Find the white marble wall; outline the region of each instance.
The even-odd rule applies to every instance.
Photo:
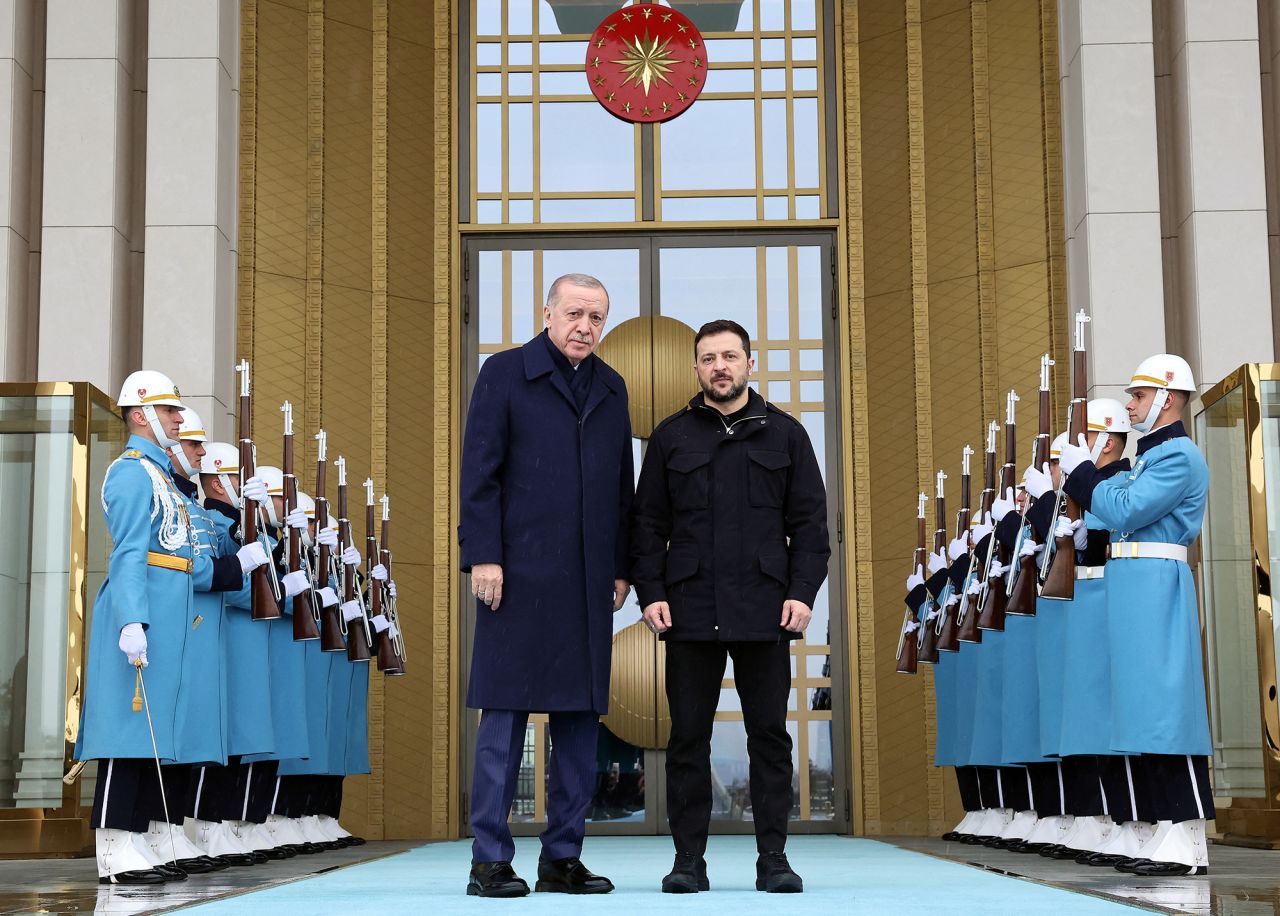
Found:
[[[1090,315],[1090,397],[1115,396],[1128,382],[1140,350],[1162,350],[1165,339],[1153,60],[1151,0],[1062,0],[1059,6],[1066,229],[1067,236],[1068,298],[1072,312],[1084,308]]]
[[[235,338],[235,247],[237,180],[239,0],[153,0],[149,12],[145,268],[142,363],[170,374],[215,437],[228,438],[232,433]]]
[[[37,84],[42,90],[43,52],[33,37],[39,5],[33,0],[0,0],[0,331],[0,382],[26,378],[33,367],[33,330],[28,319],[31,253],[40,225],[31,221],[33,180],[32,165],[33,124],[37,115]]]
[[[1259,76],[1259,0],[1171,0],[1156,6],[1159,16],[1157,83],[1163,84],[1160,139],[1165,165],[1162,191],[1168,300],[1169,349],[1186,357],[1202,391],[1244,362],[1271,362],[1274,354],[1264,157],[1262,92]]]

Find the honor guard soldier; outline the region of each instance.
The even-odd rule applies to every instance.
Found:
[[[101,500],[112,544],[107,576],[94,602],[84,706],[76,758],[100,761],[91,823],[95,830],[98,872],[102,884],[152,884],[186,875],[181,869],[161,863],[144,836],[151,820],[162,819],[163,796],[157,774],[159,763],[178,759],[175,729],[183,653],[192,612],[193,537],[185,500],[175,486],[166,449],[177,445],[183,407],[177,387],[162,373],[143,370],[127,376],[117,401],[130,434],[125,451],[106,471]],[[176,857],[172,846],[163,858]]]
[[[1061,461],[1067,493],[1111,531],[1110,557],[1105,568],[1107,618],[1111,656],[1111,751],[1140,757],[1141,776],[1157,825],[1136,855],[1115,867],[1144,877],[1208,873],[1206,820],[1215,816],[1206,758],[1211,753],[1195,584],[1187,562],[1187,549],[1198,538],[1207,498],[1208,472],[1204,458],[1187,435],[1180,418],[1195,387],[1189,365],[1177,355],[1160,354],[1143,361],[1133,373],[1126,407],[1133,428],[1141,433],[1134,470],[1102,479],[1086,443],[1064,445]]]

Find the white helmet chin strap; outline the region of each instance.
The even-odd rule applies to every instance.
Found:
[[[275,511],[274,498],[269,495],[263,504],[266,511],[269,522],[273,528],[280,528],[281,524]]]
[[[1151,406],[1145,418],[1132,424],[1134,429],[1142,433],[1150,432],[1168,398],[1168,389],[1157,389],[1154,395]]]
[[[154,406],[146,405],[141,408],[147,420],[159,446],[164,449],[172,448],[178,445],[178,440],[171,438],[164,431],[159,421]]]
[[[183,473],[188,479],[192,479],[197,473],[197,470],[191,466],[186,457],[185,451],[180,443],[175,446],[170,447],[168,450],[169,455],[176,460],[181,468]]]
[[[239,509],[243,509],[243,502],[235,487],[230,480],[229,475],[222,473],[218,473],[217,478],[227,495],[234,508]]]
[[[1096,465],[1109,440],[1109,433],[1105,432],[1098,432],[1093,446],[1090,453],[1090,461]]]

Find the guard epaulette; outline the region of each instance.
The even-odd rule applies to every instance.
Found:
[[[142,452],[136,449],[128,449],[121,457],[133,459],[138,459],[143,457]]]
[[[671,423],[675,420],[689,413],[692,408],[686,403],[680,410],[674,413],[663,420],[654,428],[653,433],[655,434]]]
[[[792,415],[776,406],[771,402],[765,401],[767,410],[786,418],[799,426],[800,421]]]

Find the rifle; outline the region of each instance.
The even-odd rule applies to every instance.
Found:
[[[1000,632],[1004,630],[1007,605],[1007,597],[1004,587],[1004,579],[997,577],[994,581],[991,572],[993,558],[998,557],[999,563],[1006,566],[1010,564],[1009,550],[995,539],[993,531],[993,538],[987,558],[982,589],[979,595],[978,610],[978,629]],[[1005,460],[1000,473],[999,492],[1002,496],[1013,488],[1016,462],[1016,404],[1020,398],[1012,389],[1007,395],[1005,429]]]
[[[976,542],[972,546],[968,568],[964,580],[960,606],[957,616],[958,633],[957,637],[960,642],[981,643],[982,639],[977,623],[977,597],[969,593],[980,572]],[[998,425],[993,421],[988,425],[984,473],[984,488],[981,494],[978,519],[980,523],[988,523],[995,490],[995,460]],[[988,552],[992,549],[989,541]]]
[[[329,521],[328,501],[326,496],[327,458],[327,435],[322,428],[317,434],[316,511],[317,536],[328,527]],[[334,652],[345,651],[344,629],[340,608],[334,605],[320,610],[320,635],[322,652]],[[331,578],[336,584],[341,582],[334,569],[334,557],[330,547],[319,543],[315,573],[312,580],[328,585]]]
[[[282,472],[286,514],[291,513],[298,508],[298,492],[297,479],[294,473],[294,443],[292,405],[286,400],[281,407],[284,417]],[[306,641],[319,638],[319,610],[312,580],[312,587],[293,597],[293,641]],[[287,541],[287,560],[289,573],[303,569],[301,550],[301,539],[286,523],[282,528]],[[310,563],[306,567],[307,577],[311,578]]]
[[[372,576],[372,569],[379,561],[375,522],[374,481],[369,477],[364,483],[366,494],[366,562],[365,578],[368,589],[368,605],[370,618],[376,618],[382,615],[382,593],[381,582]],[[382,644],[388,640],[385,633],[379,633],[374,629],[370,645],[371,649],[380,661],[382,654]],[[379,671],[383,669],[379,663]]]
[[[948,571],[948,578],[940,600],[940,616],[937,627],[937,643],[940,651],[955,652],[959,651],[958,627],[958,609],[954,612],[947,607],[952,598],[956,597],[955,586]],[[971,482],[970,459],[974,452],[971,446],[966,444],[962,450],[961,507],[957,512],[956,525],[956,538],[967,537],[971,513]],[[966,597],[962,593],[959,597],[960,602]],[[973,546],[970,542],[969,549],[971,554]]]
[[[375,586],[384,592],[382,600],[382,611],[391,626],[385,631],[379,643],[377,663],[379,669],[387,676],[402,676],[405,672],[404,643],[398,620],[396,597],[392,595],[388,584],[374,582]],[[392,558],[389,546],[389,496],[384,494],[381,500],[382,506],[381,535],[379,545],[379,553],[380,561],[387,570],[389,583],[391,579],[391,566]]]
[[[919,631],[917,655],[918,661],[930,664],[936,663],[939,657],[937,643],[937,628],[934,619],[941,610],[940,604],[927,594],[925,602],[921,609],[921,627]],[[934,538],[933,553],[943,551],[945,558],[946,535],[945,482],[947,475],[940,469],[936,475],[935,514],[936,525]],[[939,597],[945,597],[945,588]]]
[[[241,524],[242,542],[246,544],[256,541],[261,543],[270,561],[250,574],[251,619],[257,621],[280,619],[282,615],[281,605],[283,594],[274,562],[270,560],[273,550],[265,530],[267,526],[262,521],[262,505],[244,496],[242,491]],[[235,368],[241,379],[239,402],[240,464],[242,481],[254,476],[256,451],[251,434],[251,397],[250,366],[247,360],[242,360]]]
[[[362,612],[360,616],[363,632],[357,631],[353,633],[344,620],[343,635],[347,637],[346,642],[348,661],[353,662],[367,662],[370,658],[370,647],[372,643],[372,635],[366,615]],[[340,456],[335,462],[339,473],[338,501],[340,546],[342,553],[353,544],[351,525],[347,512],[346,459]],[[343,573],[343,585],[342,602],[345,603],[356,599],[354,567],[344,564],[342,565]]]
[[[1032,534],[1025,518],[1031,503],[1029,498],[1024,501],[1021,511],[1021,524],[1013,553],[1014,564],[1010,570],[1007,587],[1008,599],[1005,613],[1019,616],[1035,616],[1039,569],[1038,559],[1034,556],[1021,556],[1021,547]],[[1041,359],[1041,373],[1039,399],[1038,433],[1033,443],[1032,463],[1035,468],[1042,468],[1049,458],[1050,431],[1050,412],[1049,369],[1055,362],[1045,353]]]
[[[1060,514],[1073,522],[1081,518],[1081,507],[1066,495],[1063,486],[1065,475],[1060,475],[1060,484],[1055,493],[1055,502],[1046,546],[1043,552],[1040,573],[1042,584],[1040,596],[1050,600],[1073,600],[1076,560],[1074,537],[1069,535],[1061,538],[1052,537]],[[1087,366],[1084,342],[1084,326],[1091,318],[1082,310],[1076,314],[1075,331],[1075,348],[1073,356],[1073,395],[1068,414],[1068,442],[1075,445],[1087,427]]]
[[[919,627],[919,623],[913,610],[908,606],[905,611],[897,652],[896,673],[915,674],[917,671],[917,638],[913,634]],[[926,526],[925,507],[927,500],[926,494],[922,492],[918,497],[917,526],[917,545],[913,554],[911,570],[913,574],[918,568],[923,574],[926,558]]]

